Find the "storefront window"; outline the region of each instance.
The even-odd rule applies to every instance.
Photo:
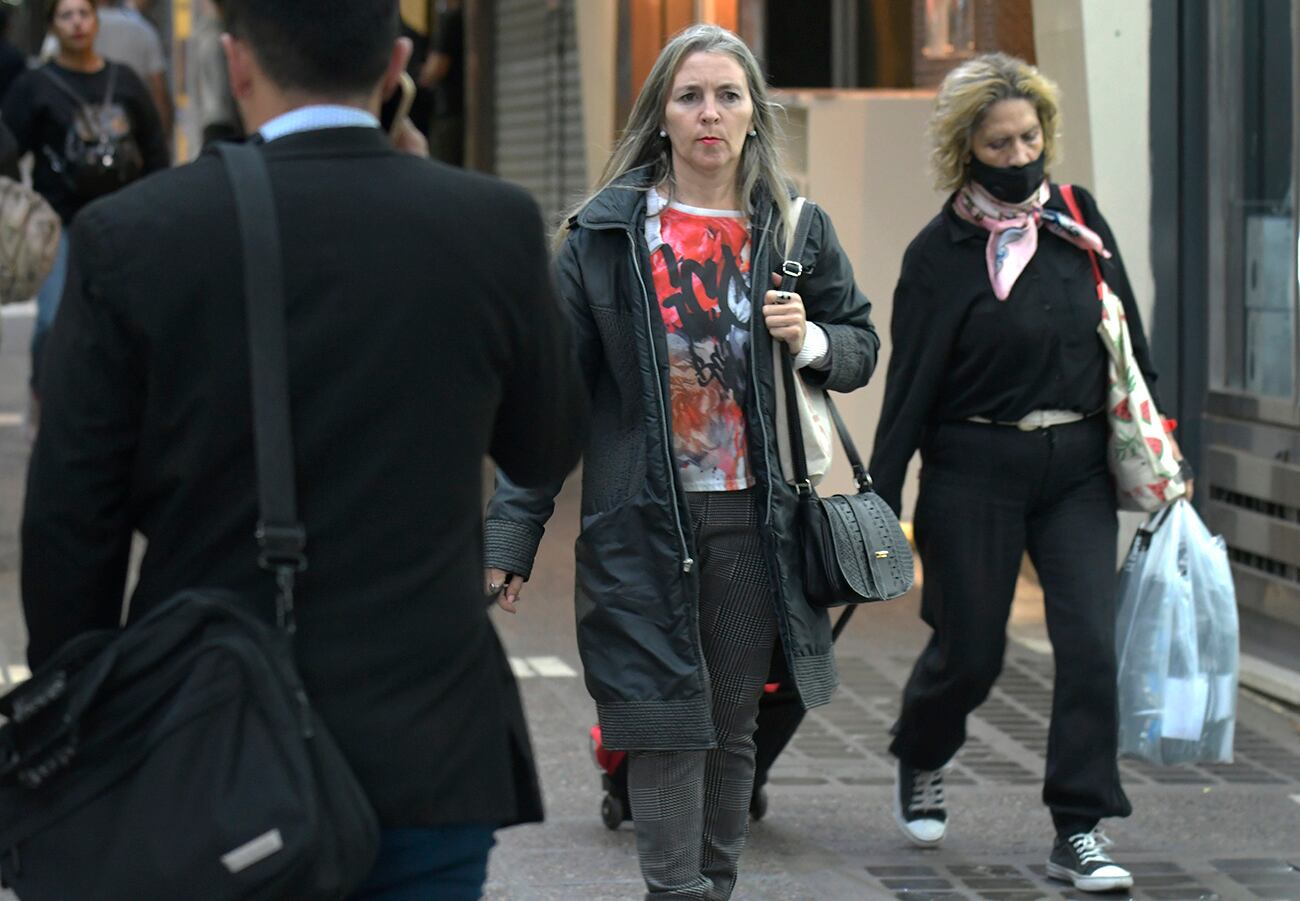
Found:
[[[975,47],[975,0],[925,0],[925,31],[923,51],[926,57],[942,59],[973,55]]]
[[[1232,385],[1254,395],[1285,398],[1295,395],[1297,260],[1296,198],[1295,85],[1292,7],[1290,0],[1258,0],[1240,5],[1241,112],[1240,185],[1237,207],[1240,211],[1239,234],[1243,250],[1240,262],[1240,327],[1234,330],[1244,344],[1239,354],[1229,354],[1240,362]]]

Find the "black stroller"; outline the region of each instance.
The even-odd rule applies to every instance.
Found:
[[[784,654],[779,646],[774,651],[771,671],[760,703],[755,737],[756,747],[756,768],[749,815],[756,820],[764,818],[768,805],[766,784],[771,767],[796,732],[806,712],[791,682]],[[609,830],[616,830],[624,822],[631,819],[627,780],[626,752],[608,750],[602,746],[599,726],[593,726],[590,732],[593,756],[600,771],[604,795],[600,808],[602,821]],[[851,617],[856,605],[849,605],[840,615],[833,626],[832,639],[837,640]]]

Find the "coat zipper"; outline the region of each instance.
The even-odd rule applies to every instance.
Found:
[[[762,410],[760,387],[758,376],[758,362],[756,334],[758,320],[762,314],[762,297],[766,294],[765,287],[761,282],[763,273],[753,271],[761,266],[765,247],[770,230],[772,213],[770,209],[753,260],[760,266],[751,267],[751,315],[750,332],[751,368],[750,377],[754,393],[754,409],[759,421],[764,445],[764,453],[768,455],[771,447]],[[767,472],[767,494],[765,516],[765,526],[770,528],[772,520],[772,498],[774,490],[770,465],[764,465]]]
[[[691,556],[682,523],[677,493],[676,474],[676,462],[673,457],[671,436],[668,430],[668,417],[654,342],[653,322],[651,318],[650,302],[638,256],[638,249],[634,235],[629,229],[628,236],[632,260],[643,296],[643,309],[646,317],[647,331],[647,341],[655,374],[656,394],[659,406],[661,430],[669,478],[669,490],[674,516],[674,521],[681,548],[682,572],[690,574],[695,562]]]

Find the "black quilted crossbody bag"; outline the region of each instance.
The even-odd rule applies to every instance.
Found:
[[[858,493],[819,497],[810,481],[798,409],[794,367],[790,353],[782,353],[781,362],[798,504],[796,515],[802,562],[803,585],[806,598],[815,606],[830,607],[893,599],[906,593],[915,582],[912,550],[891,507],[873,490],[873,484],[840,414],[828,394],[827,405],[853,473]],[[789,258],[783,265],[782,291],[795,291],[798,277],[802,274],[801,258],[810,227],[813,204],[805,204],[797,222]]]

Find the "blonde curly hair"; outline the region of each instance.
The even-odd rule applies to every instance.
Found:
[[[945,78],[938,91],[930,120],[931,162],[937,188],[942,191],[954,191],[967,181],[970,166],[972,138],[992,105],[1002,100],[1023,99],[1034,105],[1042,129],[1045,164],[1049,169],[1058,157],[1059,121],[1059,87],[1035,67],[1018,58],[1002,53],[991,53],[978,56],[953,69]]]

